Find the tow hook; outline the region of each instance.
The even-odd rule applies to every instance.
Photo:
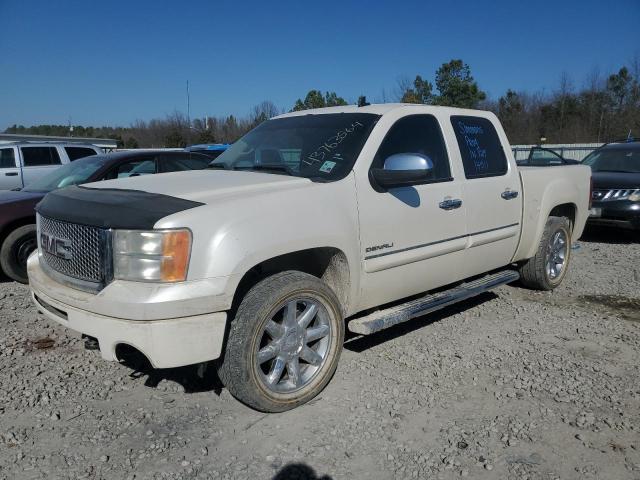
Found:
[[[97,338],[93,337],[83,334],[81,339],[84,339],[84,345],[85,349],[90,350],[99,350],[99,342]]]

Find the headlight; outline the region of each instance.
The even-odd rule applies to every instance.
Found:
[[[640,189],[637,189],[629,195],[628,200],[635,202],[636,202],[640,201]]]
[[[141,231],[131,230],[115,230],[113,244],[114,278],[123,280],[157,282],[178,282],[186,280],[191,246],[191,232],[185,229],[175,230]]]

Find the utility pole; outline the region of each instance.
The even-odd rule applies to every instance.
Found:
[[[189,85],[189,81],[188,79],[186,83],[187,105],[187,119],[188,123],[187,136],[187,146],[191,145],[190,137],[191,131],[190,110],[190,96]]]

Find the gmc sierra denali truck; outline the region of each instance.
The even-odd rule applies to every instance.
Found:
[[[117,360],[125,349],[136,348],[157,368],[168,368],[215,360],[221,380],[235,397],[256,409],[272,412],[287,410],[309,401],[325,387],[336,369],[346,329],[365,336],[517,279],[526,286],[547,291],[557,287],[568,272],[572,239],[581,236],[589,210],[591,169],[581,165],[518,168],[501,125],[491,112],[419,105],[387,104],[361,107],[347,106],[289,113],[262,123],[219,156],[208,170],[124,179],[70,187],[49,193],[37,207],[38,249],[27,261],[33,300],[41,313],[68,328],[97,339],[103,358]]]

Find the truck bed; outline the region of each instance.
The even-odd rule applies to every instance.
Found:
[[[560,205],[564,208],[571,209],[570,217],[573,221],[573,240],[579,239],[582,234],[589,213],[591,169],[587,166],[576,164],[577,165],[539,166],[522,166],[518,167],[522,187],[523,201],[522,227],[520,241],[513,261],[523,260],[532,257],[535,253],[544,229],[544,225],[554,206]]]

